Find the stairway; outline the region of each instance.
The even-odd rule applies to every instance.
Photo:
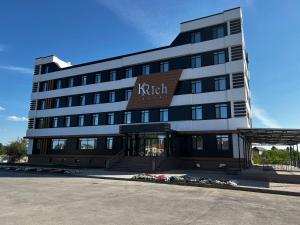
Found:
[[[129,156],[124,156],[120,161],[112,166],[113,167],[108,170],[119,171],[138,172],[146,172],[151,173],[149,172],[154,172],[152,168],[154,157],[149,157]]]

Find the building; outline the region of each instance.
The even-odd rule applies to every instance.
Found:
[[[75,65],[63,61],[54,56],[36,58],[30,107],[28,128],[26,136],[29,140],[28,153],[30,163],[60,164],[107,167],[123,170],[128,169],[154,170],[172,168],[208,168],[231,167],[248,166],[250,145],[238,135],[237,128],[251,128],[251,109],[249,83],[248,58],[244,42],[242,13],[240,8],[233,8],[217,14],[181,23],[180,32],[170,45],[131,54]]]

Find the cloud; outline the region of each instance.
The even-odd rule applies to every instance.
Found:
[[[265,126],[269,128],[278,128],[282,127],[277,121],[271,118],[263,108],[256,106],[253,105],[252,108],[253,117],[255,118],[261,123]]]
[[[21,73],[26,74],[33,74],[33,69],[28,68],[24,67],[15,66],[9,65],[0,65],[0,69],[8,70]]]
[[[12,115],[14,116],[9,116],[6,118],[8,121],[19,122],[23,122],[28,121],[28,118],[24,117],[19,117]]]
[[[3,111],[7,110],[3,107],[1,106],[0,106],[0,112]]]
[[[122,4],[119,0],[98,0],[97,2],[103,7],[109,10],[127,24],[138,30],[139,32],[143,33],[145,37],[155,45],[159,46],[163,45],[167,45],[173,37],[176,31],[170,23],[176,21],[170,21],[169,17],[166,12],[167,8],[157,6],[157,11],[150,10],[146,10],[152,6],[152,1],[139,1],[134,3],[129,0],[122,0]],[[159,5],[159,2],[154,3]]]

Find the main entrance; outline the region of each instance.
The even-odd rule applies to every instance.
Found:
[[[162,133],[138,133],[136,134],[128,134],[126,138],[127,140],[127,146],[126,153],[124,153],[128,156],[159,156],[165,151],[168,144],[167,143],[166,139],[166,134]]]

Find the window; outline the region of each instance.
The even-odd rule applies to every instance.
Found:
[[[220,38],[224,37],[225,35],[225,31],[223,26],[218,26],[220,27],[214,27],[213,30],[213,39]]]
[[[111,71],[110,72],[110,81],[115,81],[116,79],[116,72],[117,71],[113,70]]]
[[[195,32],[191,33],[191,43],[196,43],[201,42],[201,32]]]
[[[219,52],[214,52],[214,64],[224,64],[225,62],[225,51],[217,51]]]
[[[116,92],[113,91],[109,92],[109,102],[115,102],[115,93]]]
[[[132,90],[130,89],[126,89],[125,92],[125,99],[127,102],[130,98],[132,94]]]
[[[96,73],[95,76],[95,83],[100,83],[101,81],[101,73]]]
[[[80,115],[78,118],[78,126],[84,126],[84,115]]]
[[[48,83],[46,82],[44,82],[42,86],[42,91],[47,91],[48,89]]]
[[[70,127],[71,123],[71,117],[70,116],[66,116],[65,119],[65,127]]]
[[[126,78],[130,78],[133,77],[133,70],[130,66],[130,68],[126,68],[126,72],[125,76]]]
[[[95,95],[94,93],[94,104],[100,104],[100,93],[96,93]]]
[[[216,114],[216,118],[219,119],[228,118],[227,111],[227,104],[216,104],[215,106]]]
[[[49,71],[49,67],[47,66],[45,66],[45,73],[48,73]]]
[[[106,149],[107,149],[111,150],[113,147],[113,137],[107,137],[106,140]]]
[[[216,78],[214,79],[215,85],[215,91],[219,91],[226,90],[226,85],[227,87],[226,82],[226,77],[218,77],[220,78]]]
[[[81,85],[86,85],[87,83],[87,76],[82,76],[81,79]]]
[[[141,112],[141,122],[144,123],[148,123],[149,121],[149,110],[144,110],[142,111]]]
[[[52,143],[51,147],[52,145],[52,150],[61,150],[65,149],[66,143],[66,139],[52,139]]]
[[[94,126],[100,125],[99,124],[99,114],[94,114],[92,118],[92,122]]]
[[[192,58],[192,68],[197,68],[202,66],[201,61],[201,55],[196,55],[198,56],[192,56],[191,60]]]
[[[69,88],[74,86],[74,78],[69,78],[68,82],[68,86]]]
[[[97,139],[95,138],[80,138],[79,141],[79,148],[82,150],[95,149],[96,147],[96,143]]]
[[[192,109],[192,120],[202,120],[202,106],[193,106]]]
[[[114,113],[108,113],[107,123],[110,125],[114,124]]]
[[[85,105],[85,95],[81,95],[80,98],[80,105],[83,106]]]
[[[160,65],[160,72],[165,72],[169,71],[169,63],[167,62],[161,62]]]
[[[54,102],[54,106],[55,108],[59,108],[60,104],[60,99],[59,98],[55,98]]]
[[[192,146],[193,150],[199,151],[203,150],[203,140],[202,136],[192,136]]]
[[[43,110],[46,108],[46,101],[45,100],[41,100],[41,104],[40,109]]]
[[[144,65],[142,68],[142,73],[143,75],[147,75],[150,74],[150,65]]]
[[[44,119],[43,118],[39,118],[38,121],[38,128],[43,128],[44,126]]]
[[[168,109],[161,109],[160,112],[160,121],[163,122],[168,121]]]
[[[201,80],[194,80],[196,81],[192,81],[192,93],[194,94],[201,93],[202,91],[202,85]]]
[[[58,117],[54,117],[52,121],[52,126],[53,128],[57,128],[58,126]]]
[[[61,89],[61,80],[57,80],[56,83],[56,89]]]
[[[229,136],[227,135],[216,135],[217,145],[217,149],[220,150],[229,150]]]
[[[126,124],[130,124],[131,122],[131,112],[125,112],[124,115],[124,123]]]
[[[70,107],[72,106],[72,96],[69,96],[67,99],[67,106]]]

